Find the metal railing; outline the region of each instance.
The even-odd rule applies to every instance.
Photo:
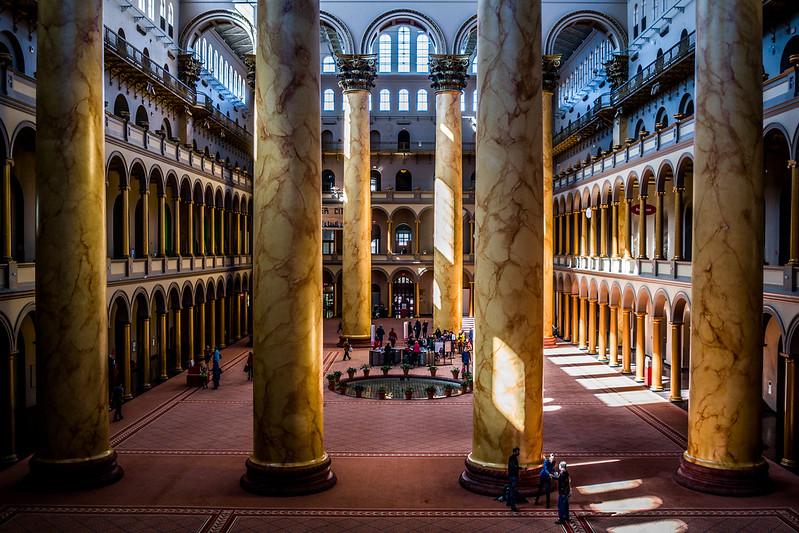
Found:
[[[213,105],[212,98],[204,93],[198,93],[196,96],[196,106],[204,108],[208,112],[212,119],[220,123],[226,128],[230,130],[244,139],[248,140],[252,140],[252,133],[238,124],[222,113]]]
[[[561,131],[556,134],[553,139],[553,145],[556,146],[573,134],[597,119],[600,112],[611,107],[611,97],[610,93],[605,93],[597,97],[588,111],[584,115]]]

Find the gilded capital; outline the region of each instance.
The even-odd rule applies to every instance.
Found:
[[[376,55],[348,54],[337,54],[336,59],[338,83],[341,88],[345,91],[356,90],[363,90],[370,91],[374,86],[374,80],[376,76],[376,69],[377,59]]]
[[[255,89],[256,73],[256,54],[248,54],[244,56],[244,62],[247,69],[247,74],[246,76],[247,82],[251,89]]]
[[[432,82],[432,88],[437,91],[461,91],[466,87],[468,76],[469,56],[463,55],[431,54],[430,59],[430,73],[429,77]]]
[[[552,54],[550,55],[544,55],[542,59],[543,87],[542,86],[544,92],[554,93],[558,83],[559,71],[561,64],[561,54]]]
[[[627,81],[628,73],[628,56],[621,54],[614,54],[613,58],[604,64],[610,84],[612,89],[616,89],[622,85]]]
[[[178,55],[178,71],[180,80],[189,86],[194,87],[200,78],[200,72],[202,67],[202,63],[194,54],[188,53]]]

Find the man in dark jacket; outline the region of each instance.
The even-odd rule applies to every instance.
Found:
[[[538,504],[539,497],[544,493],[546,497],[546,508],[550,508],[551,479],[554,472],[555,465],[554,464],[554,455],[552,452],[547,459],[545,457],[539,476],[539,484],[538,491],[535,498],[535,504]]]
[[[571,485],[570,476],[567,468],[567,464],[565,461],[561,461],[559,465],[559,471],[553,475],[558,481],[558,520],[554,523],[559,524],[564,524],[568,522],[569,516],[569,500],[571,492]]]
[[[385,331],[382,325],[382,324],[377,327],[376,332],[376,336],[378,340],[378,347],[382,347],[384,339],[385,333]]]
[[[122,384],[117,384],[112,391],[111,406],[114,410],[114,414],[113,421],[115,422],[123,419],[122,410],[124,390]]]
[[[520,449],[516,446],[509,457],[507,470],[508,474],[509,485],[507,497],[507,504],[513,512],[518,512],[519,510],[516,506],[516,502],[517,494],[516,494],[519,478],[520,469],[519,460]]]

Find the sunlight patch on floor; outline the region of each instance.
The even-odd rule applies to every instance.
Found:
[[[609,527],[606,531],[610,533],[684,533],[688,531],[688,525],[681,520],[675,519],[662,520],[643,522],[636,524],[632,524],[620,526]]]
[[[613,500],[590,504],[589,507],[592,511],[608,513],[621,514],[657,509],[663,504],[662,499],[656,496],[644,496],[617,500]]]
[[[602,376],[604,375],[615,376],[619,373],[606,365],[598,364],[596,365],[584,365],[564,367],[561,369],[569,375],[572,376]]]
[[[573,355],[582,353],[578,349],[572,346],[566,346],[568,347],[556,348],[544,348],[544,355]]]
[[[603,393],[594,394],[595,396],[609,407],[615,407],[633,405],[641,405],[661,403],[668,403],[668,400],[650,391],[646,390],[635,391],[630,391]]]
[[[636,385],[631,380],[623,376],[616,375],[612,377],[589,378],[579,379],[575,380],[585,388],[589,390],[594,390],[620,388],[626,388]]]
[[[642,479],[633,479],[629,480],[584,485],[576,487],[578,492],[585,495],[590,495],[631,489],[639,487],[642,483]]]
[[[585,355],[568,355],[570,356],[565,356],[549,357],[548,359],[553,363],[557,365],[562,365],[582,363],[596,363],[596,360],[592,357]]]

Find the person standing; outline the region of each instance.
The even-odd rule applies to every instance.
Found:
[[[218,346],[217,345],[214,349],[213,354],[213,361],[215,365],[216,365],[220,364],[221,358],[221,351],[220,351]]]
[[[203,359],[200,363],[200,373],[201,383],[202,389],[207,389],[208,373],[208,366]]]
[[[422,325],[422,337],[426,339],[428,334],[428,322],[426,321],[424,321]]]
[[[214,361],[212,371],[213,388],[218,390],[220,383],[222,370],[217,361]]]
[[[112,390],[111,406],[114,410],[113,422],[119,421],[123,419],[122,409],[123,401],[124,391],[123,387],[121,383],[117,383]]]
[[[512,454],[509,456],[507,469],[508,475],[508,489],[506,503],[510,507],[513,512],[519,512],[519,510],[516,506],[517,497],[516,493],[519,479],[520,471],[519,459],[520,449],[516,447],[512,449]]]
[[[253,353],[251,350],[248,354],[246,365],[247,381],[251,381],[253,377],[253,362],[254,358]]]
[[[542,494],[545,494],[546,500],[546,508],[550,508],[551,479],[554,472],[554,460],[555,458],[554,453],[550,453],[549,458],[545,457],[539,476],[539,486],[534,502],[537,506],[539,498]]]
[[[417,339],[421,337],[422,326],[420,320],[417,319],[414,325],[414,334]]]
[[[463,376],[468,372],[470,372],[470,352],[465,347],[462,353],[462,368],[461,372]]]
[[[559,471],[553,475],[558,481],[558,520],[554,523],[559,524],[565,524],[569,518],[569,500],[571,492],[571,482],[569,473],[567,469],[567,464],[564,460],[559,463]]]
[[[397,338],[397,333],[395,332],[393,327],[392,327],[389,333],[388,337],[392,348],[394,348],[396,344]]]
[[[385,334],[385,331],[381,323],[377,328],[376,331],[376,335],[378,342],[378,347],[382,347]]]
[[[351,360],[351,355],[350,357],[351,349],[352,349],[350,344],[348,340],[344,343],[343,349],[344,347],[344,353],[343,360]]]

